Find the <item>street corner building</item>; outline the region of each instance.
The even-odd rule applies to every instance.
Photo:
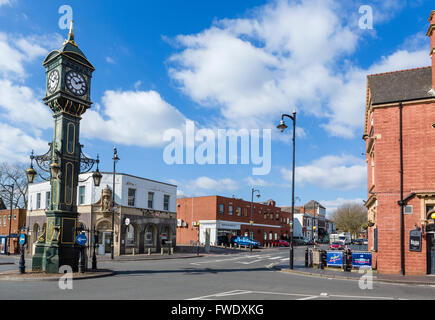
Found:
[[[264,246],[271,243],[275,240],[284,239],[288,239],[290,234],[290,217],[288,213],[282,212],[280,207],[277,207],[275,201],[270,200],[265,203],[254,202],[251,209],[251,202],[236,198],[231,198],[219,196],[205,196],[197,197],[181,198],[177,199],[177,243],[181,245],[189,245],[193,242],[203,244],[208,244],[214,246],[223,244],[222,241],[229,240],[231,236],[236,235],[246,236],[258,241]]]
[[[366,154],[368,182],[368,198],[366,205],[368,212],[368,222],[369,250],[373,252],[373,264],[379,273],[406,274],[422,275],[435,273],[435,134],[435,11],[432,11],[429,18],[430,25],[426,35],[430,37],[431,47],[430,53],[432,65],[428,67],[369,75],[367,79],[367,97],[365,117],[365,129],[363,137],[366,144]]]
[[[0,254],[17,254],[19,251],[19,235],[20,231],[26,224],[26,209],[13,209],[11,215],[11,211],[4,206],[2,201],[0,197]]]
[[[91,242],[94,228],[98,232],[97,255],[111,255],[112,214],[114,214],[114,256],[122,255],[160,252],[162,248],[176,248],[176,194],[177,186],[122,173],[115,173],[115,198],[113,203],[112,192],[113,173],[102,172],[101,186],[95,186],[91,173],[80,174],[77,189],[78,230],[82,226]],[[43,182],[29,185],[28,218],[30,228],[29,249],[29,254],[34,254],[38,238],[47,233],[47,220],[45,212],[50,206],[50,182]],[[90,249],[87,256],[91,255]]]

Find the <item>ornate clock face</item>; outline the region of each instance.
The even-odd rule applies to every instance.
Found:
[[[75,71],[70,71],[66,74],[65,79],[67,88],[75,95],[78,96],[83,96],[87,91],[87,84],[84,77],[79,73]]]
[[[59,72],[56,70],[54,70],[49,74],[47,86],[50,93],[53,93],[56,89],[58,85],[59,81]]]

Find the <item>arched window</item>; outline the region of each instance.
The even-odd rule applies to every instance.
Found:
[[[155,237],[155,227],[154,227],[150,224],[146,226],[144,237],[145,235],[145,245],[148,246],[153,246],[155,245],[154,241]]]
[[[127,228],[127,232],[126,243],[127,246],[134,246],[135,244],[135,229],[133,225],[129,224]]]

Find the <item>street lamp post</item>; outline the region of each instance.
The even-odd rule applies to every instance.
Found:
[[[251,241],[252,239],[253,241],[253,229],[252,231],[253,225],[253,201],[254,193],[257,193],[257,198],[260,198],[260,191],[253,188],[251,190],[251,200],[250,217],[251,235]],[[252,252],[253,247],[252,240],[251,242],[250,245],[250,251]]]
[[[293,270],[294,260],[294,250],[293,243],[294,221],[294,207],[295,201],[294,192],[295,186],[294,188],[295,182],[295,142],[296,120],[296,111],[294,111],[292,115],[284,114],[282,115],[282,119],[280,123],[276,128],[280,129],[282,133],[287,127],[287,126],[284,121],[285,116],[293,120],[293,151],[292,174],[292,204],[291,221],[290,246],[290,263],[289,268]]]
[[[117,150],[114,146],[113,152],[113,156],[112,161],[113,159],[113,177],[112,196],[112,221],[111,240],[111,258],[113,261],[114,257],[114,225],[115,205],[115,182],[116,168],[116,164],[120,159],[117,154]]]
[[[99,233],[98,229],[97,231],[94,225],[93,232],[93,249],[92,264],[92,268],[93,270],[97,270],[97,266],[96,251],[96,246],[98,242]]]

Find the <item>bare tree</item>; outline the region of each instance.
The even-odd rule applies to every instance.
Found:
[[[10,203],[12,188],[8,187],[8,185],[14,185],[14,191],[12,197],[12,208],[27,208],[27,186],[26,169],[24,165],[20,164],[16,164],[0,163],[0,196],[8,209],[10,207]]]
[[[347,203],[339,207],[333,212],[330,219],[336,223],[336,228],[342,231],[349,232],[353,235],[358,234],[367,222],[367,210],[364,205],[360,204],[352,203]]]

